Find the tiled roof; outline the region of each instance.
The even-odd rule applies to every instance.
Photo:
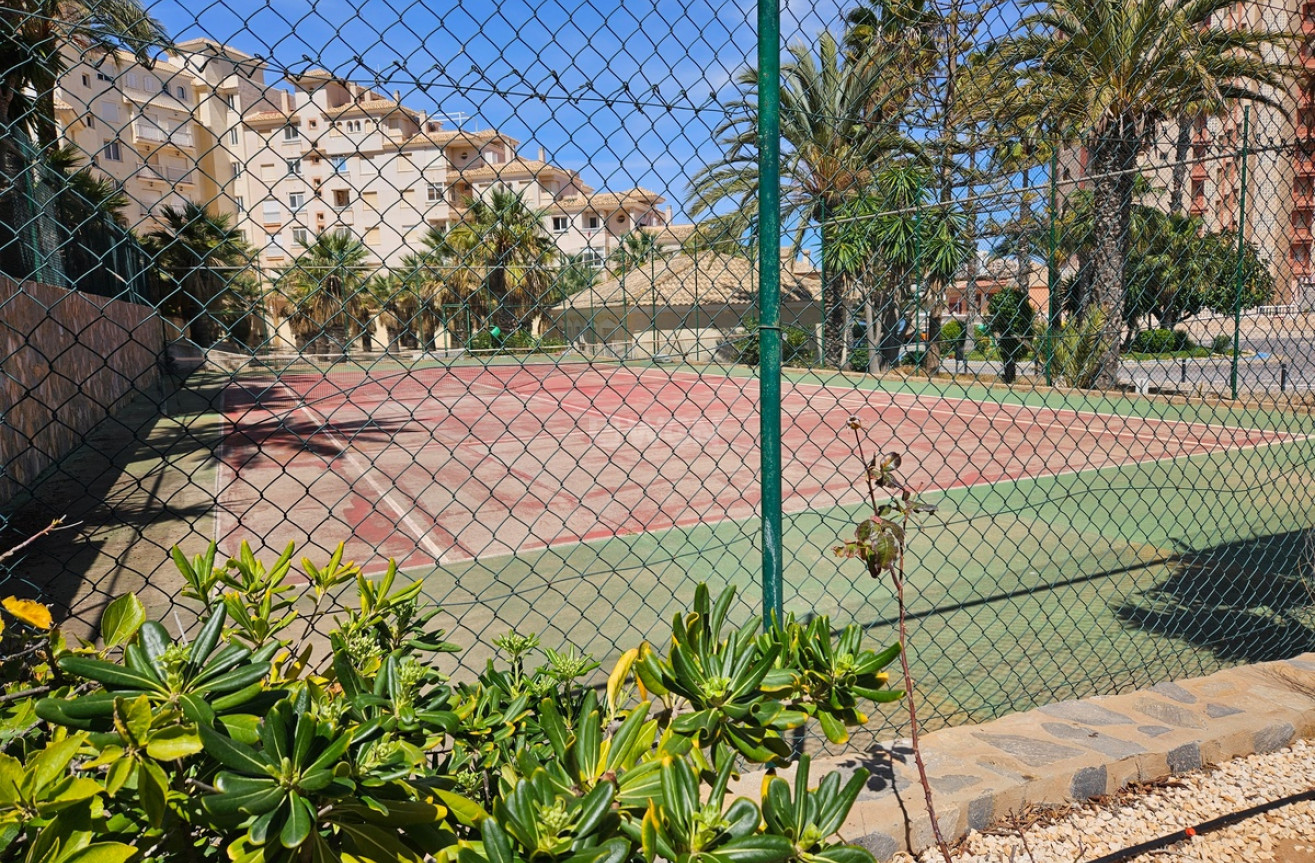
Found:
[[[614,212],[628,205],[638,205],[657,206],[666,200],[656,193],[642,188],[635,188],[619,192],[604,192],[588,195],[561,198],[554,202],[555,206],[563,210],[576,211],[583,209],[591,209],[606,213]]]
[[[298,118],[293,114],[278,110],[266,110],[249,114],[243,115],[243,121],[247,123],[258,123],[274,121],[283,122],[298,122]]]
[[[554,166],[545,162],[517,157],[503,164],[491,164],[482,163],[477,167],[469,167],[458,170],[465,180],[475,181],[520,178],[548,173],[565,173]]]
[[[408,145],[422,141],[445,148],[451,144],[460,142],[475,146],[497,140],[504,141],[513,146],[517,144],[516,140],[491,129],[477,132],[472,132],[461,130],[430,132],[421,131],[410,137],[407,141]]]
[[[401,112],[414,117],[416,112],[391,99],[382,98],[358,101],[336,108],[329,109],[325,112],[328,117],[334,118],[356,113],[368,114]]]
[[[707,252],[693,256],[681,254],[643,265],[619,279],[609,278],[594,287],[571,297],[555,307],[556,311],[614,308],[640,303],[674,307],[713,304],[739,306],[752,304],[757,298],[756,261],[741,256]],[[800,262],[783,260],[781,279],[781,302],[786,303],[817,302],[821,287],[819,274]]]

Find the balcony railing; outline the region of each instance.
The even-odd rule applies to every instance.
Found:
[[[147,164],[146,168],[148,179],[157,179],[177,184],[194,184],[193,172],[189,169],[170,167],[160,167]]]
[[[134,141],[158,144],[168,144],[181,148],[190,148],[194,146],[194,139],[190,130],[178,129],[168,132],[153,123],[138,121],[133,124]]]

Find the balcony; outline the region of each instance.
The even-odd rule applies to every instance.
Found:
[[[188,169],[169,167],[163,167],[147,164],[144,173],[145,179],[162,181],[177,185],[195,185],[194,172]]]
[[[149,146],[159,146],[168,145],[181,149],[191,149],[194,145],[194,138],[190,130],[179,128],[168,132],[153,122],[137,120],[132,125],[134,143],[143,143]]]

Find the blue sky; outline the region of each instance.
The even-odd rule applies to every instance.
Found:
[[[518,0],[434,3],[423,0],[365,0],[357,5],[345,0],[234,2],[206,5],[160,0],[149,7],[178,41],[204,36],[271,59],[276,66],[296,71],[317,65],[363,84],[401,93],[404,102],[415,109],[467,115],[461,126],[468,129],[496,128],[521,141],[521,154],[534,158],[542,145],[553,163],[578,170],[595,187],[617,189],[640,185],[665,195],[680,219],[689,177],[720,152],[711,133],[723,117],[718,104],[734,92],[733,76],[756,56],[755,0],[597,0],[575,4]],[[788,40],[839,24],[844,4],[835,0],[783,0],[782,29]],[[635,100],[673,105],[672,110],[633,104]]]

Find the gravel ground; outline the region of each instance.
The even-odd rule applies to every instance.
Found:
[[[1315,788],[1315,742],[1300,741],[1287,749],[1239,759],[1156,783],[1134,787],[1087,804],[1056,810],[1026,812],[985,832],[971,834],[954,850],[954,863],[1081,863],[1240,810]],[[1173,863],[1177,861],[1315,863],[1315,803],[1308,799],[1131,859],[1141,863]],[[942,859],[934,847],[915,859],[920,863],[931,863]],[[909,863],[916,858],[901,854],[893,860]]]

